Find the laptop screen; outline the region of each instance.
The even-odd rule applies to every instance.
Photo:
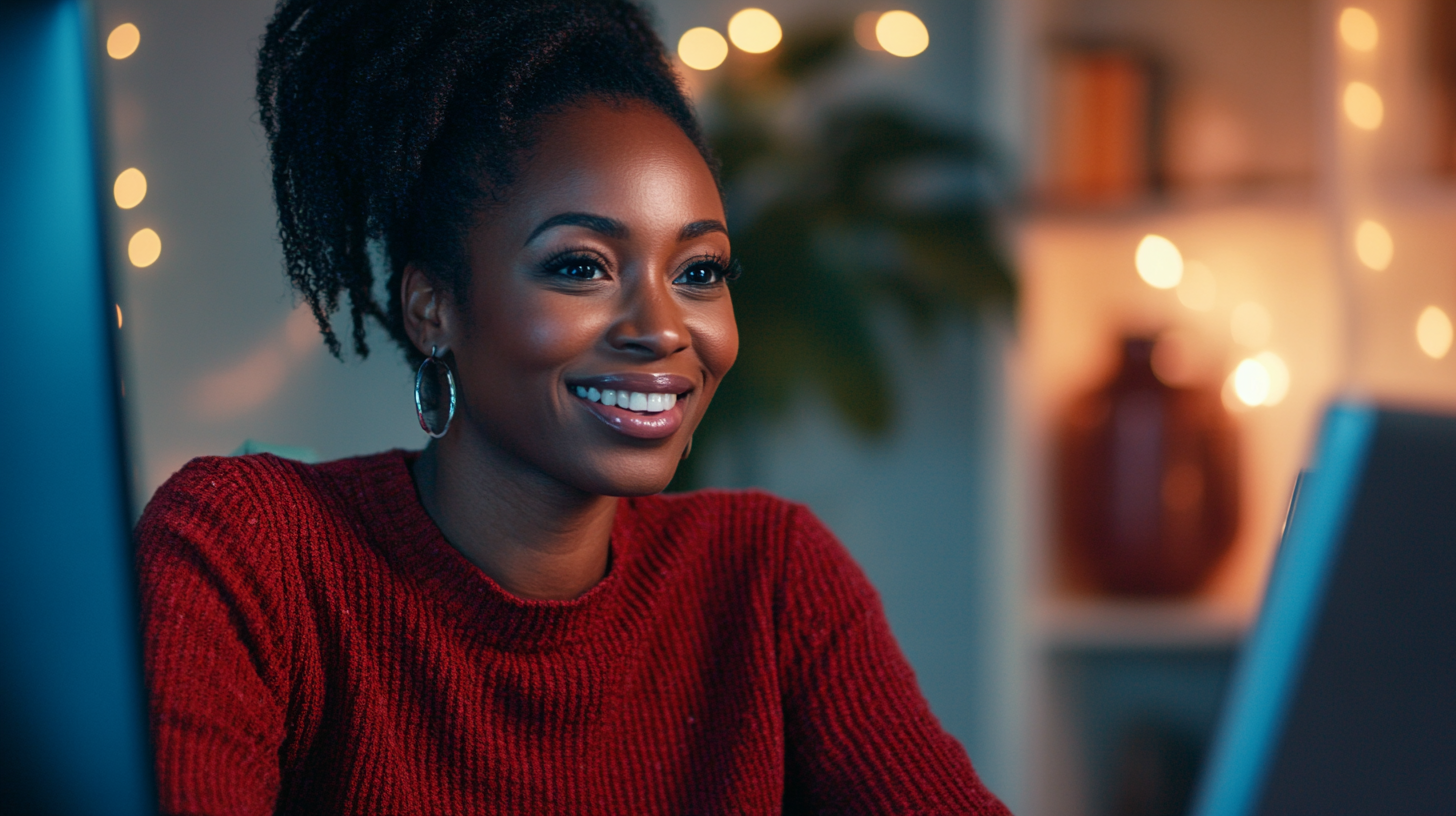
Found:
[[[0,316],[0,450],[5,451],[0,471],[0,799],[5,812],[126,815],[152,812],[152,780],[139,659],[118,376],[114,357],[118,316],[109,290],[93,133],[91,56],[95,53],[87,6],[75,0],[25,0],[0,4]]]
[[[1328,413],[1312,472],[1304,481],[1276,562],[1260,619],[1243,652],[1193,811],[1197,814],[1382,814],[1456,812],[1456,539],[1456,418],[1337,405]]]

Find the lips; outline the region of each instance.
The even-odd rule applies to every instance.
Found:
[[[660,439],[673,435],[683,423],[684,411],[680,400],[693,390],[693,382],[684,376],[663,374],[619,373],[570,379],[566,384],[569,392],[605,424],[626,435],[642,439]]]

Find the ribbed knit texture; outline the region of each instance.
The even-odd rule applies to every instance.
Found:
[[[409,469],[414,453],[396,452],[311,466],[267,456],[196,459],[157,492],[138,527],[146,660],[162,809],[169,814],[476,814],[1005,813],[1005,809],[979,782],[961,746],[934,720],[887,626],[876,593],[840,544],[805,508],[759,493],[706,492],[620,501],[611,539],[612,561],[607,577],[575,601],[532,601],[510,596],[448,544],[418,501]]]

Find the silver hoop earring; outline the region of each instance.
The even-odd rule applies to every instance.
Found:
[[[450,367],[437,356],[437,346],[432,346],[431,354],[420,365],[417,370],[414,393],[416,411],[421,428],[431,437],[437,439],[444,437],[448,431],[456,409],[456,385]],[[427,367],[432,364],[442,366],[449,391],[448,408],[443,426],[437,431],[431,428],[426,413],[438,414],[441,402],[437,387],[433,389],[427,401],[422,395],[422,387]],[[437,378],[431,378],[438,385]]]

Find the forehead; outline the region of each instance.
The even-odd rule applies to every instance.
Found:
[[[710,219],[722,221],[723,212],[715,181],[697,147],[671,118],[647,104],[636,102],[617,103],[593,100],[550,114],[539,124],[532,149],[522,162],[499,225],[510,230],[527,229],[560,212],[585,212],[617,219],[631,228],[650,229],[654,226],[675,231],[685,224]]]

